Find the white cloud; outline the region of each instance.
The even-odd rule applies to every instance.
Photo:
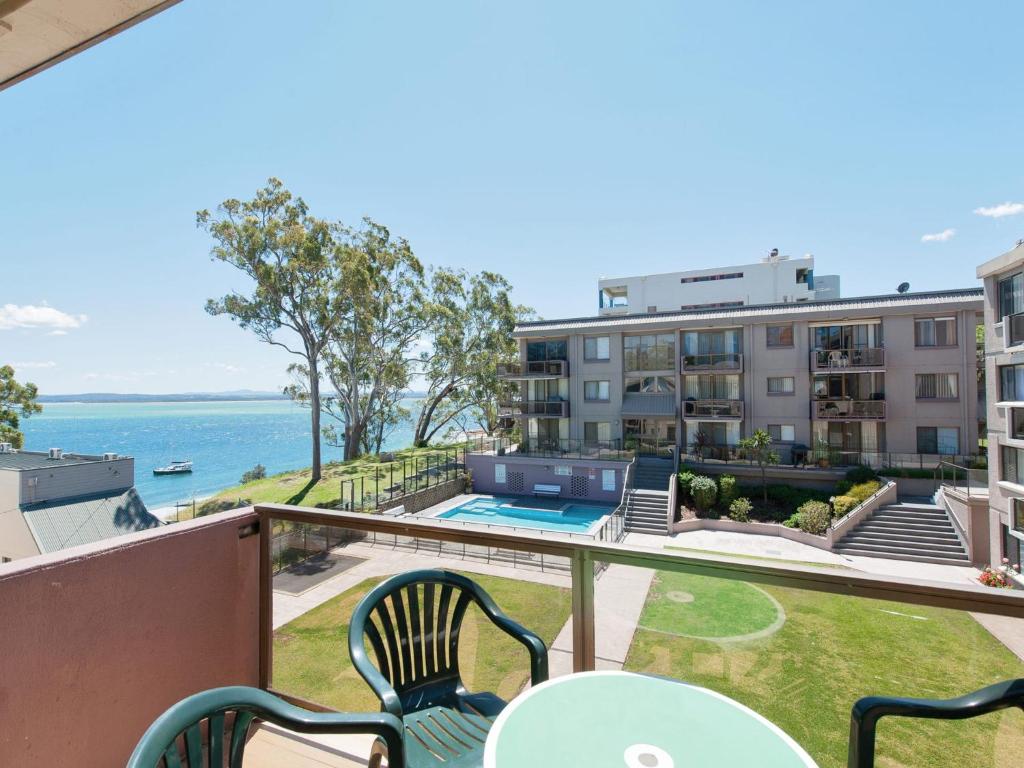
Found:
[[[1007,202],[989,207],[980,207],[973,210],[974,214],[992,218],[999,218],[1024,213],[1024,203],[1016,202]]]
[[[56,367],[56,363],[53,361],[29,361],[25,362],[15,362],[10,364],[15,370],[30,369],[43,369]]]
[[[6,304],[0,307],[0,330],[8,330],[18,328],[47,328],[60,330],[66,333],[67,329],[79,328],[88,318],[84,315],[74,315],[66,313],[45,304],[39,305],[24,305]]]
[[[208,363],[208,367],[216,368],[230,374],[242,373],[246,370],[241,367],[226,363],[218,362],[216,363]]]
[[[940,233],[926,234],[921,237],[921,242],[945,242],[953,238],[956,233],[956,230],[952,228],[947,228]]]
[[[83,375],[83,379],[91,381],[130,382],[135,382],[141,379],[156,376],[156,371],[127,371],[122,373],[118,373],[106,372],[102,373],[94,372],[89,372]]]
[[[64,330],[53,330],[46,335],[51,336],[66,336],[68,332]]]

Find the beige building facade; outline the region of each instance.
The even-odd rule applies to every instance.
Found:
[[[980,288],[933,292],[613,317],[605,316],[524,323],[516,329],[522,355],[519,364],[501,369],[501,376],[519,384],[519,399],[506,404],[505,413],[521,421],[523,437],[542,445],[567,449],[605,443],[668,456],[703,445],[726,451],[759,428],[769,431],[784,461],[808,460],[883,465],[896,455],[924,460],[977,454],[979,401],[976,332],[983,306]]]
[[[977,274],[984,284],[985,304],[985,357],[987,396],[987,427],[989,466],[989,523],[991,560],[998,564],[1004,557],[1019,566],[1024,558],[1024,241],[1020,241],[1015,248],[979,266]]]

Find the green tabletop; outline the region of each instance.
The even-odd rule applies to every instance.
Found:
[[[758,768],[817,768],[810,756],[783,731],[752,710],[714,691],[666,679],[623,672],[589,672],[557,678],[530,689],[510,703],[492,725],[485,747],[484,768],[535,768],[578,765],[596,768],[728,768],[732,766]]]

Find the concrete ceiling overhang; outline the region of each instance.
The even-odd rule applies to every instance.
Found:
[[[181,0],[0,0],[0,90],[7,88],[137,24],[175,4]]]

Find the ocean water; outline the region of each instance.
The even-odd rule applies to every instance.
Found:
[[[68,452],[96,454],[110,451],[135,457],[135,486],[150,509],[209,495],[238,483],[245,472],[260,462],[270,474],[310,466],[311,453],[309,411],[287,400],[260,401],[164,403],[45,403],[43,412],[22,421],[26,449],[44,451],[57,446]],[[154,476],[152,470],[173,460],[192,459],[195,469],[190,475]],[[385,443],[385,449],[403,448],[412,442],[413,424],[402,425]],[[341,460],[341,449],[322,444],[322,461]],[[414,400],[403,404],[411,408]]]

